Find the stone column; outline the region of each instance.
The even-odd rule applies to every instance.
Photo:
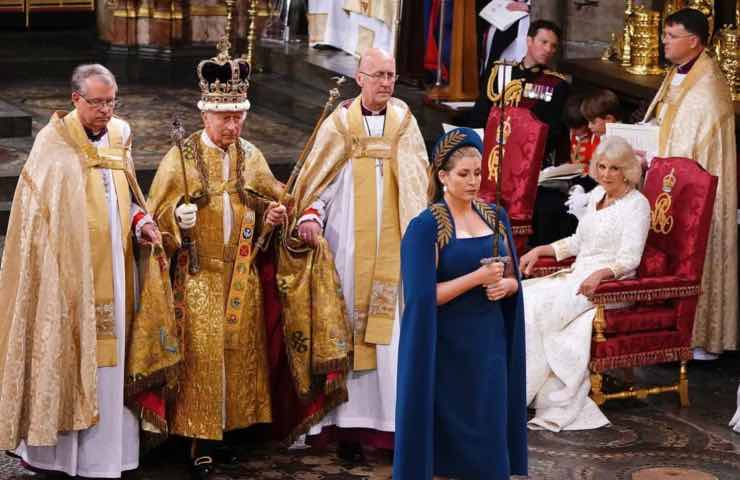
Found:
[[[565,2],[560,0],[532,0],[532,12],[531,17],[533,20],[542,19],[550,20],[555,22],[563,28],[565,25]]]

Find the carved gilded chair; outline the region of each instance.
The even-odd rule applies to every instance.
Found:
[[[504,138],[503,156],[504,161],[501,167],[502,182],[501,187],[501,205],[506,209],[511,221],[513,234],[517,249],[520,254],[524,251],[527,239],[533,232],[532,220],[537,190],[538,179],[547,140],[548,126],[537,119],[530,110],[520,107],[506,107],[504,114],[503,134]],[[491,110],[485,131],[481,190],[480,195],[481,199],[489,203],[496,202],[496,179],[499,154],[497,146],[500,110],[494,106]]]
[[[602,282],[590,300],[596,305],[589,367],[591,374],[591,397],[599,405],[610,399],[645,398],[649,395],[667,392],[678,392],[682,407],[689,406],[688,381],[686,364],[692,357],[691,341],[694,319],[699,295],[706,250],[718,180],[694,161],[683,158],[655,158],[648,172],[643,192],[651,204],[651,227],[636,278]],[[669,362],[680,362],[678,383],[667,386],[658,386],[608,393],[602,392],[603,372],[612,369],[638,367]],[[558,264],[549,258],[537,263],[535,275],[542,276],[563,268],[567,263]],[[629,307],[614,309],[605,306],[620,303],[630,303]]]

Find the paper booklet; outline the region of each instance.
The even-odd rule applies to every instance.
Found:
[[[648,167],[653,159],[658,153],[659,149],[659,133],[660,127],[656,125],[646,124],[636,124],[608,123],[606,126],[606,136],[618,136],[624,138],[638,154],[644,154]]]
[[[583,175],[583,170],[581,166],[573,163],[565,163],[558,166],[548,167],[540,171],[538,182],[539,185],[549,180],[565,180],[575,178]]]
[[[506,7],[512,0],[492,0],[480,11],[479,16],[499,30],[505,30],[520,19],[528,15],[528,12],[518,11],[509,11]]]

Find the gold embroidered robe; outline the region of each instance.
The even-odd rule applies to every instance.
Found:
[[[719,178],[718,186],[702,279],[702,292],[696,314],[693,333],[693,345],[715,353],[736,349],[738,344],[737,225],[737,195],[735,122],[734,105],[726,82],[716,62],[703,51],[680,85],[671,86],[677,68],[670,69],[646,115],[645,120],[655,119],[660,127],[659,140],[659,156],[665,157],[676,156],[694,159],[708,171]]]
[[[240,171],[244,185],[269,198],[278,198],[282,187],[273,177],[261,152],[246,140],[240,139],[241,154],[233,144],[229,149],[230,169],[228,182],[222,182],[223,154],[219,148],[206,146],[199,131],[189,137],[183,144],[190,193],[199,191],[208,192],[207,204],[199,206],[193,238],[197,245],[200,269],[196,274],[189,274],[186,253],[181,247],[182,237],[174,215],[175,208],[183,200],[184,188],[180,157],[177,148],[171,149],[161,162],[150,190],[149,207],[162,232],[165,247],[177,263],[173,286],[176,310],[183,313],[177,320],[183,339],[183,358],[175,400],[168,417],[171,433],[194,438],[221,439],[224,431],[248,427],[254,423],[271,422],[271,413],[265,327],[262,315],[262,297],[257,269],[253,264],[246,273],[247,288],[242,293],[243,311],[240,319],[227,320],[226,309],[243,218],[248,211],[256,212],[257,226],[252,238],[258,237],[265,203],[257,201],[246,204],[237,190],[237,176]],[[228,192],[233,216],[231,234],[225,246],[223,191]]]
[[[325,239],[303,259],[286,248],[279,250],[278,279],[282,295],[286,337],[309,337],[308,345],[315,340],[310,336],[321,330],[338,331],[341,327],[336,318],[293,307],[300,302],[294,286],[304,270],[301,260],[313,265],[312,272],[336,270],[344,280],[338,301],[345,303],[350,331],[343,342],[351,344],[354,370],[372,370],[363,373],[365,380],[376,376],[383,384],[382,392],[356,386],[356,376],[350,375],[347,382],[351,402],[336,409],[348,417],[363,418],[363,423],[352,426],[394,431],[395,376],[393,332],[398,310],[398,285],[400,240],[410,220],[426,207],[427,170],[428,164],[425,145],[415,119],[405,103],[394,98],[389,101],[385,121],[385,136],[371,138],[366,131],[360,107],[360,99],[356,98],[337,108],[323,123],[296,183],[294,191],[297,217],[311,208],[333,184],[349,186],[331,200],[333,212],[328,215],[326,229],[334,238],[334,246]],[[302,350],[289,343],[287,351],[299,395],[305,395],[311,386],[309,373],[317,373],[317,358],[310,359],[311,350]],[[325,294],[324,307],[337,301],[337,296]],[[287,243],[296,249],[302,244],[299,238],[291,237]],[[382,183],[382,211],[378,211],[377,195]],[[354,206],[352,213],[348,211],[351,198]],[[344,297],[345,292],[354,292],[351,298]],[[384,346],[379,353],[375,345]],[[338,245],[351,245],[345,249]]]
[[[177,346],[166,327],[166,319],[133,314],[133,249],[130,214],[132,197],[143,207],[144,201],[136,180],[128,147],[118,144],[123,121],[113,117],[108,125],[112,148],[98,150],[89,143],[75,111],[70,113],[56,112],[37,136],[16,188],[0,273],[0,449],[15,449],[22,439],[30,446],[51,446],[57,443],[58,433],[88,429],[98,422],[97,368],[126,361],[127,387],[144,388],[162,384],[164,370],[178,362]],[[113,272],[98,268],[101,264],[110,267],[109,219],[98,166],[110,169],[117,194],[125,262],[127,359],[117,358],[112,327],[112,304],[100,303],[101,294],[95,289],[109,290]],[[148,289],[152,282],[141,278],[147,305],[161,306],[167,303],[163,291],[155,292]],[[166,337],[173,352],[168,353],[160,342],[160,332]],[[123,155],[114,162],[104,155],[116,149]]]

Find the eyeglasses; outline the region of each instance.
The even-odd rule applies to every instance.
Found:
[[[695,35],[690,33],[685,35],[678,35],[667,32],[663,32],[662,37],[661,37],[664,42],[667,40],[673,40],[695,36]]]
[[[80,97],[93,108],[101,110],[107,107],[113,109],[118,105],[120,105],[120,101],[116,99],[102,100],[104,99],[89,99],[84,96],[79,92],[77,92]]]
[[[377,81],[387,80],[392,82],[396,82],[399,79],[400,75],[389,72],[384,72],[380,71],[372,74],[360,71],[358,72],[371,78]]]

